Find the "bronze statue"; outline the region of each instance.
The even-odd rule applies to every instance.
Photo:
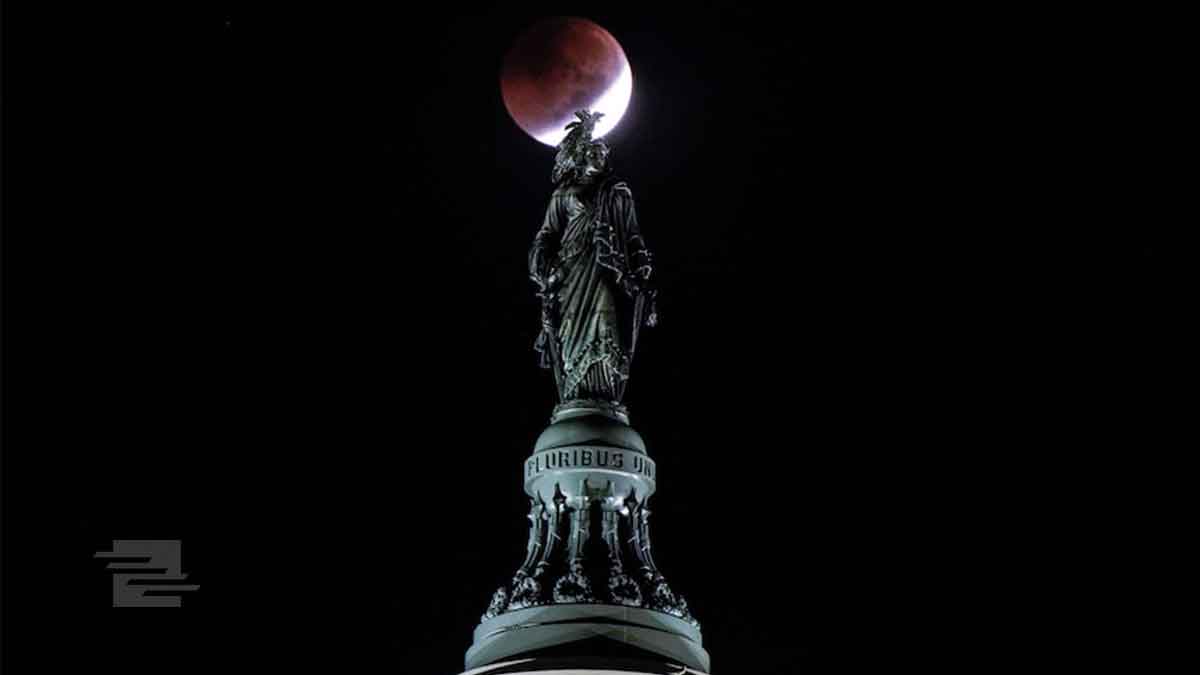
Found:
[[[631,362],[641,327],[657,325],[656,293],[651,283],[652,257],[639,230],[632,194],[627,185],[613,176],[606,142],[591,137],[596,123],[603,113],[577,112],[578,120],[568,125],[568,134],[558,147],[552,178],[556,187],[529,254],[529,272],[541,298],[543,329],[535,344],[543,368],[553,369],[561,406],[573,402],[587,402],[620,407],[629,376]]]

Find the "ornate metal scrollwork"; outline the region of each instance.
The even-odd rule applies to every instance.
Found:
[[[609,594],[613,603],[628,606],[638,607],[642,605],[642,591],[636,581],[625,572],[622,557],[622,548],[619,533],[622,514],[616,511],[606,511],[603,515],[603,532],[602,537],[608,549],[609,554],[608,585]]]
[[[538,605],[603,602],[664,612],[699,627],[684,598],[673,590],[655,564],[651,554],[649,524],[650,510],[633,490],[624,500],[612,499],[611,483],[607,491],[590,489],[585,482],[578,497],[568,498],[557,484],[553,499],[547,503],[539,495],[530,503],[530,536],[525,560],[514,576],[510,585],[497,590],[483,618],[488,619],[506,612]],[[591,535],[591,510],[600,508],[601,542],[607,555],[606,564],[591,565],[585,554]]]
[[[488,607],[481,617],[481,621],[486,621],[502,613],[507,609],[509,597],[507,589],[502,586],[496,590]]]
[[[568,506],[568,517],[571,522],[571,534],[567,556],[567,573],[558,580],[553,589],[553,598],[556,603],[576,603],[597,601],[590,578],[585,569],[585,548],[590,537],[590,515],[592,503],[588,496],[579,497],[579,506]],[[585,496],[588,491],[585,479],[583,490]]]

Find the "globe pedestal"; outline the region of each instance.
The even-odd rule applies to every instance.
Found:
[[[635,655],[640,670],[614,671],[612,655],[578,672],[680,672],[683,667],[702,673],[708,670],[709,658],[701,643],[699,626],[683,599],[670,588],[651,556],[648,501],[655,491],[657,471],[640,435],[629,425],[624,411],[602,406],[591,408],[579,403],[557,410],[550,426],[542,433],[524,467],[524,488],[530,499],[530,532],[525,559],[509,583],[497,590],[474,635],[474,643],[465,655],[468,672],[499,674],[537,671],[521,670],[533,662],[514,665],[515,670],[486,670],[502,662],[532,659],[547,664],[542,654],[565,645],[599,645],[609,653]],[[588,650],[573,649],[570,658],[589,658]]]

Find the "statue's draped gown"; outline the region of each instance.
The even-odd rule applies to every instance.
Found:
[[[594,399],[620,402],[632,359],[632,326],[642,317],[634,317],[636,295],[648,289],[652,260],[638,229],[632,196],[626,185],[608,177],[596,186],[565,186],[555,190],[529,256],[530,275],[544,281],[558,264],[562,283],[557,289],[556,333],[559,343],[560,399]],[[535,346],[541,352],[543,367],[554,367],[544,331]]]

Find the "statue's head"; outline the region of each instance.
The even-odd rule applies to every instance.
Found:
[[[592,134],[596,123],[604,113],[591,113],[585,109],[576,113],[578,120],[567,125],[568,133],[559,145],[551,180],[556,184],[566,181],[575,182],[586,181],[610,171],[609,159],[610,147],[601,139],[592,140]]]
[[[578,163],[583,176],[590,177],[607,172],[609,168],[608,159],[610,152],[608,145],[602,140],[593,140],[582,152],[582,159]]]

